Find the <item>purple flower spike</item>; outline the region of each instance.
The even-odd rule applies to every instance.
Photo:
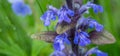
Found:
[[[16,3],[12,3],[12,9],[14,12],[16,14],[20,16],[22,16],[31,15],[32,13],[30,6],[25,4],[24,2],[14,2]]]
[[[92,42],[88,39],[89,35],[85,32],[76,32],[75,35],[74,42],[75,44],[79,44],[81,46],[85,46],[91,43]]]
[[[50,24],[50,20],[56,20],[56,16],[57,12],[56,14],[57,9],[51,6],[49,6],[49,10],[44,13],[41,17],[40,19],[43,21],[44,21],[44,25],[47,26],[51,25]]]
[[[73,11],[69,9],[64,6],[58,11],[58,22],[61,23],[64,21],[68,23],[72,22],[71,21],[71,19],[67,16],[69,15],[70,16],[74,16],[74,11]]]
[[[108,54],[103,52],[97,49],[99,48],[95,47],[91,49],[84,55],[87,56],[88,56],[92,54],[96,54],[98,56],[108,56]]]

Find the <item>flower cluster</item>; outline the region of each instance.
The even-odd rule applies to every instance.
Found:
[[[31,9],[29,5],[25,4],[23,0],[8,0],[8,3],[9,1],[12,5],[12,9],[15,14],[19,16],[22,16],[31,15],[32,13]]]
[[[48,7],[48,11],[45,12],[40,18],[42,21],[44,21],[44,24],[45,26],[49,26],[50,25],[50,20],[55,20],[56,19],[56,15],[58,17],[58,23],[62,23],[64,20],[65,22],[70,23],[71,22],[71,20],[69,16],[74,16],[74,12],[72,10],[69,9],[65,6],[62,7],[59,10],[55,8],[53,6],[50,6]],[[68,16],[68,15],[70,15]]]
[[[85,18],[82,14],[86,13],[87,11],[88,13],[89,8],[92,8],[94,12],[95,13],[97,14],[99,12],[103,12],[103,7],[99,5],[97,5],[91,2],[89,2],[86,4],[81,6],[79,10],[78,9],[79,15],[83,16],[78,20],[77,19],[77,24],[75,26],[75,31],[73,32],[74,36],[73,38],[72,36],[74,44],[79,45],[77,46],[81,46],[83,47],[89,45],[91,42],[90,37],[88,33],[90,32],[86,31],[89,29],[94,30],[98,32],[101,32],[103,29],[104,28],[103,25],[100,24],[95,20],[89,17],[90,18]],[[63,6],[59,9],[54,8],[53,6],[49,6],[47,11],[42,15],[40,19],[43,21],[45,26],[49,26],[50,25],[50,21],[53,20],[55,20],[57,16],[58,20],[58,24],[59,23],[65,22],[69,24],[72,22],[71,17],[75,17],[75,15],[74,11],[71,10],[65,6]],[[55,37],[53,46],[54,46],[55,51],[54,52],[51,56],[67,56],[65,55],[67,54],[62,51],[66,48],[65,47],[66,44],[71,45],[71,41],[69,40],[70,36],[69,38],[69,33],[65,32],[61,34],[59,34],[59,35]],[[85,56],[87,56],[91,54],[97,54],[97,56],[107,56],[107,54],[103,52],[102,52],[95,47],[95,48],[90,49],[88,52],[86,52]],[[74,18],[73,19],[74,21]]]

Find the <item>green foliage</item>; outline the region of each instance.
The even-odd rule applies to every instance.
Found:
[[[46,9],[46,5],[48,5],[48,2],[51,3],[55,3],[57,0],[54,2],[49,0],[47,1],[45,1],[45,2],[42,0],[32,1],[34,2],[33,4],[28,1],[25,2],[29,4],[34,7],[30,7],[35,11],[33,11],[33,15],[24,17],[16,16],[11,9],[11,4],[9,3],[5,0],[0,0],[0,22],[1,20],[0,25],[0,56],[48,56],[52,51],[53,53],[53,50],[51,45],[45,42],[37,40],[33,40],[30,38],[31,34],[35,33],[37,29],[39,33],[39,31],[41,31],[41,30],[45,31],[44,28],[42,29],[43,25],[39,19],[38,16],[39,18],[41,14],[45,12],[43,12],[42,13],[40,8],[39,10],[39,5],[37,4],[40,4],[44,2],[44,3],[45,4],[41,6],[41,7],[45,8],[42,10],[46,11],[44,9],[45,9]],[[40,30],[38,29],[36,27],[36,23],[37,24],[37,27],[39,24]],[[37,22],[35,21],[39,20],[39,22],[35,23]],[[58,6],[60,5],[55,5]]]
[[[11,4],[6,1],[8,0],[0,0],[0,32],[0,56],[49,56],[50,53],[53,52],[52,45],[43,41],[37,40],[33,40],[30,38],[31,34],[33,34],[37,32],[50,30],[54,30],[54,27],[56,22],[52,22],[51,25],[52,26],[46,27],[44,26],[42,21],[39,19],[42,14],[47,10],[47,6],[50,5],[52,5],[58,8],[62,5],[63,5],[63,0],[25,0],[25,2],[29,4],[31,7],[33,12],[32,15],[29,15],[25,17],[22,17],[15,15],[11,9]],[[115,44],[106,45],[100,46],[100,49],[103,51],[108,53],[109,55],[110,56],[119,56],[120,48],[120,30],[120,26],[119,21],[120,21],[119,17],[120,13],[119,8],[120,10],[120,0],[98,0],[94,2],[97,3],[103,6],[104,8],[104,13],[100,14],[102,13],[97,14],[97,16],[94,16],[95,14],[91,12],[92,15],[90,15],[106,27],[104,28],[107,29],[109,31],[116,37],[117,41]],[[83,1],[86,2],[85,0]]]

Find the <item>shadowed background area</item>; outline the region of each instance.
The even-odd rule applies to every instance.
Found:
[[[53,48],[51,43],[49,43],[39,40],[33,40],[30,38],[32,34],[37,33],[39,33],[41,31],[46,31],[50,30],[53,31],[55,30],[55,26],[57,21],[52,21],[50,26],[49,27],[45,27],[43,23],[40,19],[40,16],[47,10],[47,6],[49,5],[53,5],[54,7],[59,8],[65,3],[64,0],[24,0],[26,4],[29,4],[32,10],[32,15],[28,15],[23,17],[22,16],[18,16],[12,12],[11,5],[7,0],[0,0],[0,33],[0,56],[49,56],[52,51],[53,53]],[[120,24],[119,20],[120,22],[120,0],[95,0],[94,2],[103,6],[104,10],[104,12],[102,13],[96,14],[95,15],[91,9],[91,14],[90,16],[95,19],[100,23],[104,25],[105,29],[112,33],[115,37],[117,41],[113,44],[110,44],[99,46],[99,49],[107,53],[108,53],[109,56],[120,56]],[[87,1],[88,0],[83,0],[83,3],[86,3]]]

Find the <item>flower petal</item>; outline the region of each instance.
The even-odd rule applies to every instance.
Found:
[[[66,56],[65,53],[64,53],[61,51],[55,51],[49,56]]]
[[[99,50],[98,51],[98,47],[93,47],[95,48],[91,48],[85,55],[86,56],[90,55],[95,54],[98,56],[108,56],[108,54],[103,52]]]

